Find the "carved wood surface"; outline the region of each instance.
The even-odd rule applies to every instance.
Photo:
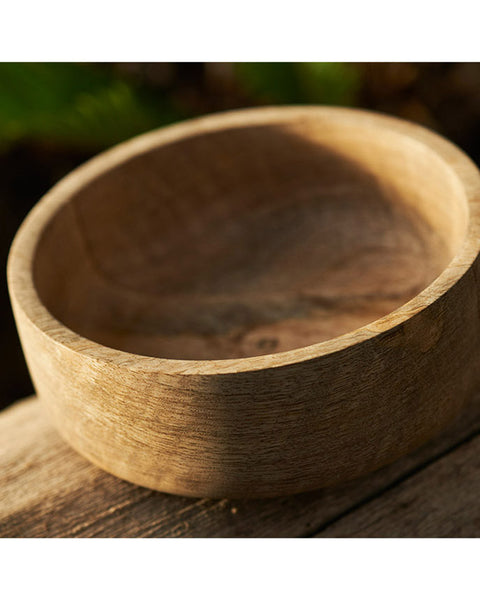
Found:
[[[393,536],[397,537],[480,536],[480,396],[476,396],[447,431],[415,452],[372,474],[347,484],[309,493],[273,499],[249,500],[201,500],[165,494],[139,487],[116,478],[91,464],[71,449],[60,437],[49,421],[41,402],[34,398],[22,401],[0,414],[0,537],[230,537]]]
[[[461,409],[479,383],[480,331],[480,172],[457,147],[434,133],[408,122],[363,111],[324,107],[277,107],[225,113],[179,124],[133,139],[91,160],[58,183],[32,210],[17,234],[9,257],[8,276],[13,308],[32,379],[58,430],[78,452],[114,475],[151,489],[194,497],[235,498],[283,496],[349,481],[392,462],[436,436]]]

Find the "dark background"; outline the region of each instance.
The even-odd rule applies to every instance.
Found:
[[[363,107],[399,116],[425,125],[448,137],[480,164],[480,63],[150,63],[78,64],[74,63],[0,63],[0,259],[4,273],[9,247],[15,233],[28,211],[52,185],[73,168],[105,148],[144,131],[190,117],[223,110],[269,104],[331,104]],[[6,278],[3,274],[0,286],[0,324],[2,335],[0,347],[0,408],[33,391],[16,332],[7,292]]]

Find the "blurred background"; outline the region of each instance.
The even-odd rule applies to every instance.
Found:
[[[75,167],[105,148],[142,132],[191,117],[224,110],[270,104],[327,104],[363,107],[399,116],[432,128],[455,142],[480,164],[480,63],[108,63],[0,63],[0,260],[4,274],[9,247],[15,233],[28,211],[53,184]],[[0,280],[0,323],[2,339],[0,346],[0,409],[33,391],[17,335],[9,302],[5,274]]]

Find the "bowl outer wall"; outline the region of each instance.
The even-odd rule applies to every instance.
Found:
[[[474,164],[451,143],[418,126],[363,111],[329,108],[304,107],[247,110],[201,119],[142,136],[97,157],[65,178],[35,207],[16,236],[9,259],[8,278],[15,317],[34,384],[63,437],[82,454],[106,470],[129,481],[166,492],[195,496],[225,497],[274,496],[304,491],[352,478],[391,462],[441,430],[456,414],[477,383],[479,344],[478,276],[480,177]],[[441,275],[419,295],[392,313],[360,329],[329,341],[289,352],[237,360],[203,361],[168,360],[129,354],[88,341],[58,322],[40,301],[35,289],[32,273],[36,244],[46,224],[62,203],[87,180],[136,153],[193,133],[223,127],[282,121],[315,113],[325,118],[340,119],[378,128],[390,128],[432,148],[454,171],[464,189],[469,208],[468,230],[463,247]]]

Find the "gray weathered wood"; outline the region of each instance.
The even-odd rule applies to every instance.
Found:
[[[480,537],[480,434],[397,486],[328,527],[320,533],[318,537]]]

